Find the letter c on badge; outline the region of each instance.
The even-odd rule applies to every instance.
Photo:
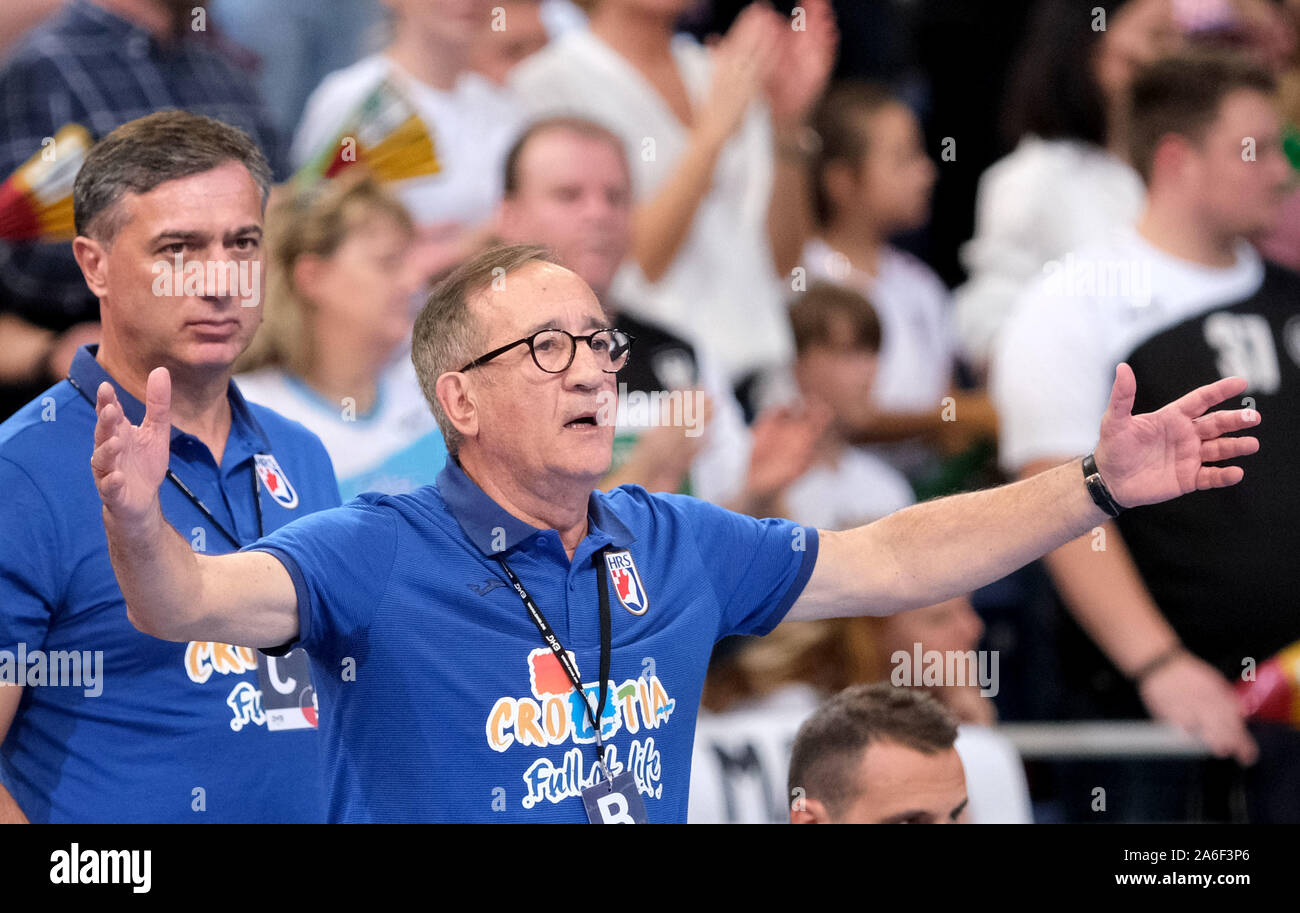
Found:
[[[291,675],[287,680],[280,678],[276,657],[266,655],[265,659],[267,666],[268,677],[275,690],[281,694],[291,694],[296,686],[296,680]]]

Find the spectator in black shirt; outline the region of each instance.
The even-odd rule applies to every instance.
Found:
[[[1107,688],[1105,712],[1115,713],[1137,693],[1152,716],[1175,724],[1203,740],[1216,754],[1259,766],[1249,775],[1252,819],[1300,821],[1300,734],[1288,727],[1246,726],[1234,689],[1271,655],[1300,638],[1298,535],[1300,442],[1286,420],[1300,405],[1300,275],[1263,262],[1249,242],[1275,226],[1288,177],[1275,105],[1274,82],[1268,71],[1243,59],[1193,54],[1157,62],[1138,75],[1132,91],[1129,155],[1148,186],[1145,208],[1136,225],[1060,260],[1020,301],[995,350],[993,390],[1002,422],[1000,445],[1003,468],[1026,478],[1050,467],[1055,456],[1090,447],[1097,431],[1084,429],[1105,406],[1106,388],[1118,362],[1128,362],[1139,379],[1135,409],[1142,410],[1172,390],[1237,374],[1250,382],[1239,405],[1283,418],[1279,424],[1260,426],[1260,457],[1233,492],[1200,492],[1178,504],[1136,509],[1049,554],[1045,561],[1068,607],[1129,683]],[[1100,670],[1094,682],[1115,678],[1114,670]]]

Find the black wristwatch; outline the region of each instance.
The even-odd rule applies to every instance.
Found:
[[[1082,459],[1082,465],[1085,483],[1094,502],[1111,517],[1116,517],[1125,509],[1116,502],[1100,475],[1095,460],[1094,454],[1090,454]]]

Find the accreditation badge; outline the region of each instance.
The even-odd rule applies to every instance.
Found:
[[[267,729],[272,731],[318,728],[318,708],[315,690],[311,680],[307,652],[297,647],[284,656],[276,657],[262,654],[257,671]]]
[[[634,775],[631,771],[626,771],[611,780],[603,779],[582,791],[582,799],[590,823],[605,824],[648,824],[646,808],[638,790]]]

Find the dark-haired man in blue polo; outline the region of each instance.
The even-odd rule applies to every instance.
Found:
[[[887,613],[943,601],[988,582],[1096,526],[1113,511],[1239,481],[1242,469],[1201,465],[1254,452],[1255,438],[1222,436],[1258,422],[1255,412],[1205,410],[1242,389],[1240,377],[1204,386],[1150,415],[1130,415],[1135,381],[1121,366],[1095,454],[1017,484],[926,502],[852,531],[821,532],[781,520],[748,518],[685,496],[649,494],[638,486],[593,490],[610,465],[613,428],[604,421],[631,340],[607,322],[598,299],[578,276],[548,261],[539,247],[517,246],[488,251],[464,263],[435,289],[415,326],[413,358],[454,460],[435,484],[401,496],[372,495],[292,523],[234,556],[197,556],[162,520],[158,504],[172,394],[167,370],[149,374],[147,416],[138,427],[125,418],[109,386],[100,389],[93,470],[102,496],[113,562],[135,625],[166,640],[229,639],[270,648],[297,639],[308,651],[329,709],[323,731],[331,820],[496,820],[578,822],[685,822],[694,724],[712,644],[727,634],[764,634],[783,619]]]
[[[158,514],[196,555],[231,552],[303,515],[339,504],[334,474],[323,445],[302,426],[244,400],[230,380],[231,368],[261,322],[262,211],[270,173],[249,136],[212,119],[171,111],[133,121],[112,132],[91,151],[78,176],[74,193],[78,233],[73,250],[102,311],[102,345],[78,351],[69,375],[0,426],[0,749],[0,821],[67,822],[204,822],[319,821],[323,814],[315,699],[305,655],[270,660],[238,642],[205,638],[173,645],[142,635],[131,626],[109,562],[100,502],[88,464],[93,447],[95,390],[110,387],[124,414],[143,421],[146,377],[152,367],[165,364],[175,382],[171,421],[163,433],[158,472],[165,475]]]

